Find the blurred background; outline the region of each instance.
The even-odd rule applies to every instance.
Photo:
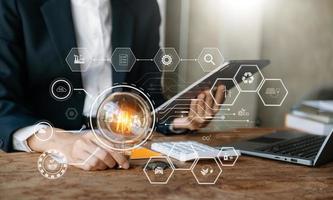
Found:
[[[285,114],[290,110],[292,106],[311,93],[318,91],[322,88],[333,87],[333,0],[328,0],[191,0],[158,0],[162,16],[161,37],[161,46],[174,47],[182,58],[197,58],[203,47],[218,47],[226,60],[243,59],[270,59],[272,64],[263,70],[264,78],[281,78],[288,89],[289,93],[281,107],[265,107],[256,93],[241,93],[231,111],[237,112],[240,108],[246,108],[250,115],[250,123],[238,123],[216,122],[212,124],[210,128],[223,129],[254,126],[271,127],[280,127],[284,125]],[[205,74],[197,62],[181,62],[177,69],[177,73],[165,74],[177,83],[179,90],[196,80]]]

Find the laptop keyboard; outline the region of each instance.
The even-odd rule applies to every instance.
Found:
[[[314,158],[317,154],[320,148],[326,137],[324,136],[311,135],[308,135],[300,137],[293,139],[292,139],[278,143],[278,144],[258,149],[258,150],[286,156],[305,158],[309,159],[310,158]]]

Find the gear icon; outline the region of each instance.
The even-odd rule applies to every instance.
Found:
[[[168,66],[172,64],[172,60],[173,61],[171,56],[169,55],[163,55],[161,59],[163,65]]]
[[[68,167],[67,160],[65,156],[60,152],[56,150],[49,150],[47,151],[42,153],[39,157],[37,164],[38,169],[42,176],[49,179],[55,179],[59,178],[64,175]]]

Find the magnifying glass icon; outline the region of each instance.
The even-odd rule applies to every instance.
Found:
[[[214,61],[213,60],[213,56],[210,54],[205,54],[204,59],[204,60],[206,63],[210,63],[214,65],[215,66],[216,65]]]

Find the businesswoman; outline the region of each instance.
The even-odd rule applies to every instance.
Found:
[[[97,143],[91,133],[79,136],[63,130],[78,130],[85,124],[92,101],[84,92],[74,91],[70,98],[65,101],[58,101],[50,95],[50,85],[58,78],[63,78],[69,81],[73,88],[84,88],[91,96],[96,96],[105,89],[116,83],[128,82],[138,85],[142,84],[139,80],[146,74],[152,74],[158,78],[162,78],[156,67],[152,62],[137,62],[129,73],[116,72],[108,62],[95,63],[84,72],[73,72],[65,62],[67,54],[74,47],[86,47],[94,58],[109,58],[116,47],[129,47],[138,58],[153,58],[159,48],[159,33],[160,17],[158,5],[155,0],[131,1],[127,0],[0,0],[0,145],[0,149],[9,152],[14,151],[41,152],[51,149],[61,150],[66,156],[70,163],[76,163],[86,159],[98,146],[101,150],[84,165],[76,166],[85,170],[102,170],[119,165],[126,170],[129,166],[129,162],[123,155],[104,148]],[[207,125],[209,118],[216,113],[211,95],[207,91],[203,91],[196,100],[192,101],[191,109],[201,117],[193,117],[193,112],[186,117],[174,119],[169,127],[158,127],[158,131],[165,133],[187,129],[196,130]],[[50,139],[46,141],[38,140],[34,135],[50,134],[50,128],[41,126],[37,128],[33,125],[42,120],[50,121],[54,126],[54,133]],[[74,119],[68,120],[65,115],[69,107],[77,111],[79,116]],[[151,97],[158,105],[164,101],[161,93],[155,94]],[[216,95],[217,100],[223,102],[224,87],[220,86]]]

